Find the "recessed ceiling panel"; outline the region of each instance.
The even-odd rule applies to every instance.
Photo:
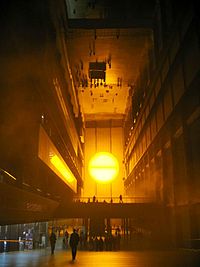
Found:
[[[93,114],[95,119],[105,116],[107,118],[115,116],[116,119],[121,118],[125,113],[128,99],[130,95],[130,90],[134,85],[142,69],[148,61],[148,51],[152,45],[152,31],[148,29],[99,29],[95,30],[87,29],[69,29],[67,42],[70,64],[77,89],[82,112],[85,119],[90,118],[90,120]]]

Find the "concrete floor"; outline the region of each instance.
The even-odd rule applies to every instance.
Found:
[[[104,251],[100,252],[86,251],[77,251],[77,259],[73,263],[71,260],[71,250],[56,250],[54,255],[51,255],[49,249],[42,249],[40,250],[26,251],[3,253],[0,254],[0,267],[63,267],[67,266],[86,267],[124,267],[122,266],[131,267],[200,267],[200,251],[179,250],[173,251],[113,251]]]

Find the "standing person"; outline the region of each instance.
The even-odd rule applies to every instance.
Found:
[[[73,229],[73,233],[70,235],[70,239],[69,243],[71,248],[72,254],[72,260],[74,261],[76,257],[78,242],[79,244],[79,238],[80,240],[78,233],[77,234],[76,229]]]
[[[65,236],[65,243],[67,249],[68,243],[69,234],[67,230],[66,229]]]
[[[49,239],[50,239],[51,250],[51,254],[54,254],[55,246],[57,238],[56,237],[55,233],[52,231],[52,232]]]
[[[63,239],[63,248],[65,248],[65,250],[68,246],[68,242],[69,234],[67,230],[66,229]]]

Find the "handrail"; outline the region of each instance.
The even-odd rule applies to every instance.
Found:
[[[0,174],[3,174],[1,175],[5,174],[7,178],[8,177],[11,178],[11,179],[16,181],[18,179],[11,174],[5,170],[0,168]],[[4,177],[0,178],[3,179],[3,178]]]
[[[155,202],[155,200],[154,198],[146,197],[123,197],[121,201],[119,197],[94,197],[96,198],[90,197],[74,197],[73,200],[73,202],[90,203],[150,203]]]

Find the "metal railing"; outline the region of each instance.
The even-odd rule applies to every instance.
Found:
[[[102,197],[75,197],[73,198],[73,202],[82,203],[121,203],[119,204],[128,203],[151,203],[155,202],[155,200],[154,198],[144,197],[133,197],[125,196],[127,197],[122,197],[122,199],[121,201],[119,197],[104,197],[100,196]]]

